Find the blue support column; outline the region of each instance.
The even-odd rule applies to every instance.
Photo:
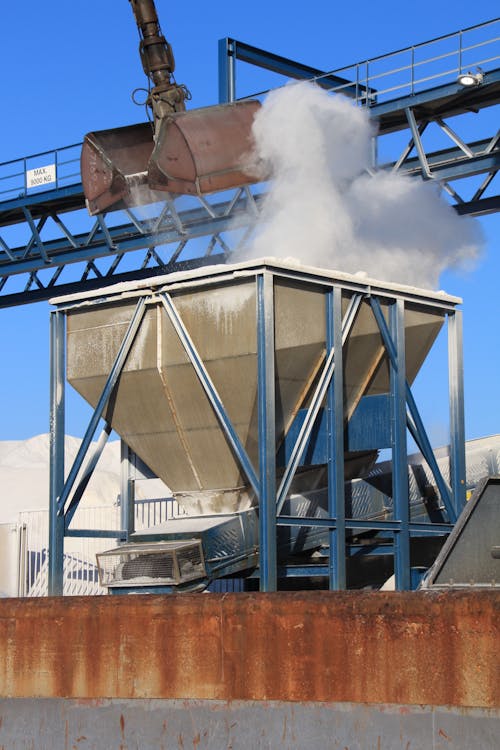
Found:
[[[50,495],[49,518],[49,544],[48,591],[49,595],[63,595],[64,530],[64,517],[58,515],[58,501],[64,486],[65,412],[65,313],[56,310],[51,312],[50,319],[50,484],[49,491]]]
[[[407,416],[407,424],[423,456],[429,465],[448,515],[450,522],[454,522],[456,518],[456,512],[451,497],[451,492],[443,478],[432,449],[408,382],[406,382],[406,399],[409,412]],[[392,366],[397,368],[397,360],[396,349],[393,342],[379,302],[376,298],[372,297],[370,301],[384,344]]]
[[[346,589],[345,505],[344,462],[344,419],[343,396],[343,361],[342,338],[342,288],[336,287],[326,296],[327,312],[327,357],[333,347],[335,367],[333,377],[328,390],[327,407],[328,439],[328,517],[336,519],[336,528],[330,530],[329,537],[330,544],[329,565],[329,586],[331,590]]]
[[[274,330],[274,286],[272,274],[266,272],[257,277],[257,330],[258,352],[258,403],[259,447],[259,551],[260,590],[264,592],[277,591],[276,510],[276,446],[275,423],[275,353]]]
[[[453,503],[458,518],[466,502],[466,476],[465,453],[464,402],[462,323],[462,312],[457,310],[448,316],[449,386],[450,410],[450,473]]]
[[[404,300],[396,299],[390,306],[390,327],[392,339],[396,350],[396,364],[390,363],[391,416],[392,428],[393,495],[394,507],[394,517],[400,524],[399,531],[395,532],[395,577],[397,590],[409,590],[411,586],[410,565],[409,501],[407,458],[406,413],[406,372],[405,349]]]
[[[130,463],[131,453],[129,446],[121,439],[121,460],[120,467],[121,471],[120,500],[120,507],[121,529],[125,530],[127,541],[132,533],[134,533],[135,527],[134,488],[135,486],[131,478],[130,473],[131,461]]]
[[[219,83],[219,103],[228,103],[235,101],[235,64],[236,60],[234,52],[234,46],[236,42],[228,38],[219,39],[218,48],[218,61]]]

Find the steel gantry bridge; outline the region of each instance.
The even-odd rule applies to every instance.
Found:
[[[259,186],[195,198],[167,196],[162,202],[139,208],[125,208],[91,218],[86,211],[79,169],[80,143],[0,164],[0,307],[45,300],[59,293],[79,292],[133,278],[143,278],[195,266],[225,262],[239,246],[253,218],[258,215],[263,193]],[[394,170],[439,183],[458,213],[479,216],[500,210],[497,174],[500,163],[500,137],[491,108],[500,101],[500,18],[483,24],[344,68],[325,72],[227,37],[219,42],[219,99],[223,102],[254,96],[261,97],[267,92],[238,92],[238,67],[245,64],[266,70],[278,86],[291,79],[311,80],[330,92],[344,94],[363,106],[379,124],[373,167]]]

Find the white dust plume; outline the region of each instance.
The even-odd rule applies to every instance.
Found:
[[[270,256],[296,259],[302,263],[352,273],[363,272],[374,278],[436,288],[441,271],[450,267],[468,267],[478,255],[483,241],[480,225],[473,219],[458,216],[450,205],[440,196],[438,187],[422,180],[387,171],[373,172],[371,154],[375,128],[366,111],[342,96],[331,96],[314,84],[302,83],[287,86],[268,95],[254,122],[255,158],[272,177],[259,220],[245,245],[238,253],[239,260]]]

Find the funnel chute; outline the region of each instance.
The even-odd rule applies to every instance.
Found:
[[[145,297],[147,310],[126,361],[106,418],[134,452],[174,491],[184,505],[199,512],[208,512],[196,503],[209,499],[210,512],[234,512],[252,504],[252,493],[247,478],[161,300],[163,293],[170,292],[173,305],[219,396],[228,418],[255,471],[259,465],[259,423],[258,402],[259,382],[256,279],[262,271],[272,272],[274,292],[274,346],[276,451],[287,434],[299,410],[307,407],[325,359],[326,335],[326,291],[335,278],[331,272],[301,270],[299,274],[284,264],[263,261],[175,274],[173,281],[165,276],[142,288],[137,282],[100,292],[98,296],[67,306],[67,376],[70,383],[95,408],[140,295]],[[389,363],[379,329],[368,300],[363,301],[343,351],[344,388],[343,421],[348,422],[363,396],[389,393]],[[405,307],[406,377],[412,384],[443,323],[446,314],[440,306],[433,306],[436,296],[422,292],[414,302],[415,293],[412,289],[412,299]],[[381,287],[381,308],[386,319],[394,292]],[[344,315],[353,293],[352,287],[361,286],[354,276],[343,292]],[[346,478],[352,476],[346,465]]]

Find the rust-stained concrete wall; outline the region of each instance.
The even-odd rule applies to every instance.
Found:
[[[307,592],[299,593],[56,598],[24,600],[0,600],[0,697],[91,699],[183,699],[233,701],[342,702],[490,708],[500,708],[500,664],[499,653],[500,592],[414,593]]]

